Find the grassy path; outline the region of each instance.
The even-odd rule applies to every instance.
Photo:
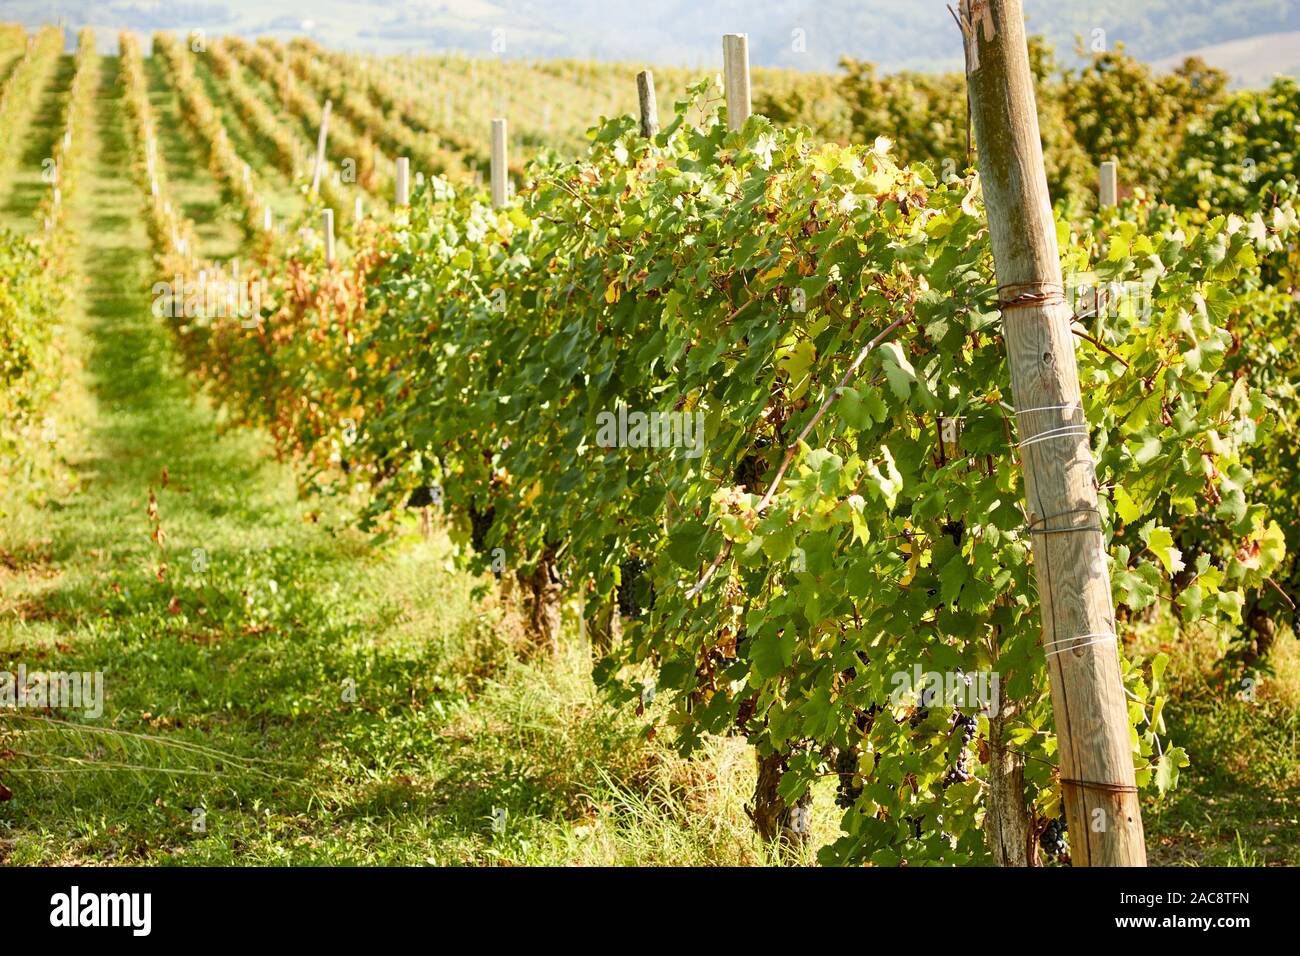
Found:
[[[43,510],[18,510],[0,525],[0,668],[103,673],[102,715],[82,707],[26,708],[1,715],[0,798],[0,863],[557,863],[752,862],[754,853],[741,807],[749,761],[737,748],[720,747],[714,759],[686,763],[640,737],[640,724],[596,699],[585,651],[576,640],[564,659],[530,662],[519,657],[500,609],[471,599],[472,581],[451,568],[445,544],[412,536],[382,551],[297,496],[292,474],[271,462],[264,437],[244,430],[220,435],[215,415],[175,364],[167,334],[149,310],[151,264],[114,57],[104,57],[84,178],[74,201],[85,285],[84,310],[69,323],[81,343],[84,372],[65,392],[62,415],[80,422],[84,436],[70,452],[80,488]],[[173,155],[184,147],[173,114],[159,126]],[[205,202],[197,170],[188,197],[195,208]]]

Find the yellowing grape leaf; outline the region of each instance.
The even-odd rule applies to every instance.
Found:
[[[1133,523],[1141,517],[1141,510],[1122,486],[1117,486],[1115,490],[1114,501],[1118,515],[1125,524]]]
[[[1152,531],[1148,541],[1148,549],[1158,558],[1168,574],[1174,574],[1182,570],[1185,566],[1180,550],[1174,546],[1171,532],[1167,528],[1157,527]]]

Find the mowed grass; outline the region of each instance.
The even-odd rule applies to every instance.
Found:
[[[150,264],[112,57],[104,59],[91,167],[78,201],[87,307],[72,323],[86,371],[64,394],[60,414],[79,420],[85,437],[62,450],[79,479],[77,490],[41,510],[16,506],[0,530],[0,668],[104,673],[105,705],[98,719],[77,710],[21,710],[0,715],[0,779],[12,794],[0,803],[0,860],[9,864],[750,863],[763,860],[742,811],[753,767],[744,745],[720,744],[703,759],[687,762],[643,736],[642,722],[603,703],[590,682],[587,652],[575,638],[558,659],[526,655],[499,606],[470,597],[476,581],[453,569],[443,536],[424,541],[415,532],[382,551],[348,527],[344,517],[298,499],[291,471],[273,463],[265,436],[250,431],[218,432],[214,415],[175,364],[167,334],[147,307]]]
[[[1192,765],[1181,771],[1179,787],[1163,799],[1147,798],[1144,811],[1150,861],[1154,865],[1247,866],[1266,865],[1300,865],[1300,642],[1289,632],[1278,635],[1267,670],[1253,685],[1243,685],[1240,678],[1225,680],[1216,667],[1223,650],[1214,634],[1193,629],[1174,636],[1165,633],[1148,635],[1145,649],[1169,652],[1172,699],[1165,711],[1169,739],[1187,749]]]

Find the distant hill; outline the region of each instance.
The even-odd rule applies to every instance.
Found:
[[[73,28],[88,23],[110,31],[124,27],[139,31],[204,29],[210,32],[284,36],[308,33],[329,46],[390,52],[460,49],[473,54],[528,58],[574,58],[701,65],[717,63],[722,32],[748,32],[753,64],[822,70],[834,68],[843,54],[874,61],[886,69],[956,69],[960,64],[960,38],[943,0],[493,0],[311,0],[201,0],[173,3],[162,0],[0,0],[0,17],[35,25],[64,16]],[[1129,52],[1145,60],[1167,59],[1187,51],[1265,35],[1281,39],[1300,29],[1300,0],[1024,0],[1031,30],[1045,35],[1067,59],[1077,38],[1125,44]],[[493,50],[494,38],[506,48]]]
[[[1189,55],[1199,56],[1211,65],[1220,68],[1233,77],[1234,83],[1241,86],[1256,87],[1267,85],[1276,74],[1300,75],[1300,31],[1270,34],[1216,44],[1189,51]],[[1176,65],[1180,58],[1175,57],[1154,62],[1157,68],[1166,69]]]

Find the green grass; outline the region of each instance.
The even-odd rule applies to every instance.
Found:
[[[1300,865],[1300,646],[1293,634],[1280,634],[1271,656],[1272,670],[1254,688],[1253,700],[1238,684],[1226,687],[1214,667],[1222,651],[1213,635],[1184,632],[1167,638],[1162,648],[1171,655],[1172,700],[1165,711],[1170,740],[1186,747],[1192,765],[1180,772],[1179,787],[1163,799],[1147,798],[1144,814],[1150,860],[1153,864],[1219,866]]]
[[[721,743],[709,758],[688,763],[642,737],[640,722],[603,704],[590,683],[587,653],[575,639],[559,659],[525,657],[502,608],[470,598],[475,582],[452,567],[445,539],[413,534],[380,551],[318,504],[299,501],[291,471],[272,462],[266,437],[246,430],[219,434],[214,412],[193,394],[147,304],[151,267],[112,57],[104,60],[89,169],[76,200],[86,307],[70,324],[71,348],[85,366],[61,397],[61,417],[80,424],[60,432],[76,489],[40,510],[16,505],[0,527],[0,667],[105,672],[106,706],[98,720],[76,712],[16,711],[0,715],[0,777],[13,796],[0,804],[0,861],[12,864],[95,863],[323,864],[328,863],[746,863],[761,860],[741,808],[752,766],[744,746]],[[157,499],[157,523],[148,514],[151,491]]]

